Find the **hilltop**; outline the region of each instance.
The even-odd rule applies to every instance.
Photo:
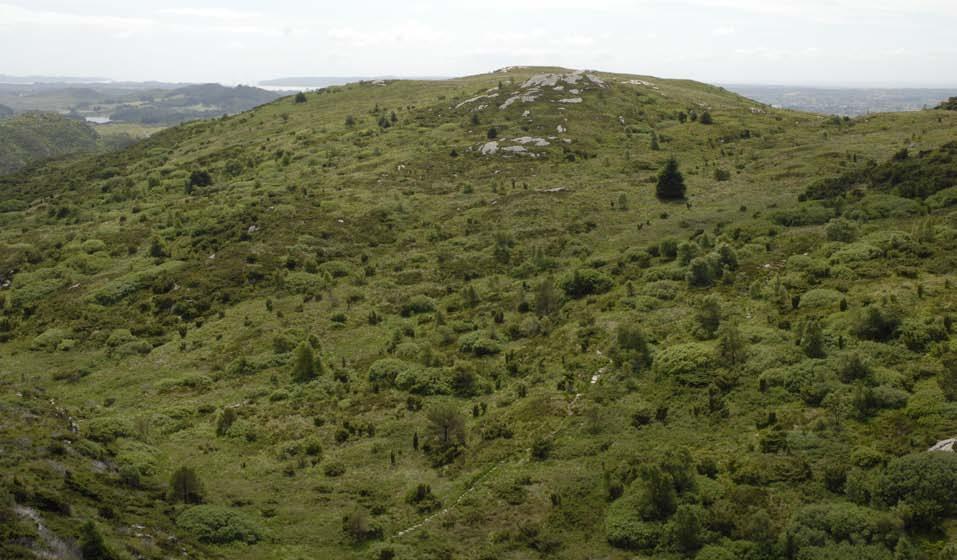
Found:
[[[54,162],[0,179],[0,443],[0,549],[4,557],[108,547],[112,557],[290,558],[750,558],[950,558],[954,551],[957,454],[926,450],[955,435],[957,368],[953,335],[957,234],[954,111],[927,111],[843,119],[776,109],[704,83],[594,71],[519,67],[443,81],[375,80],[283,98],[238,115],[175,126],[118,152]],[[684,199],[659,200],[655,192],[672,158],[685,181]]]

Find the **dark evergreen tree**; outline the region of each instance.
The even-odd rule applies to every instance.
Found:
[[[292,377],[293,381],[300,383],[305,383],[317,378],[316,361],[311,346],[306,343],[301,343],[297,348],[295,352],[294,363]]]
[[[112,560],[116,557],[108,548],[100,532],[92,521],[87,521],[81,528],[80,532],[79,543],[81,553],[84,560]]]
[[[195,504],[202,503],[203,499],[203,490],[201,482],[194,469],[186,466],[180,466],[173,474],[170,481],[168,496],[169,500],[173,502],[180,502],[188,504]]]
[[[686,189],[683,176],[679,170],[678,163],[676,159],[672,157],[666,163],[658,175],[656,193],[657,197],[661,199],[683,199],[685,195]]]

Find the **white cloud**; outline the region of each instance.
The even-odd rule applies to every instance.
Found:
[[[338,27],[328,30],[328,37],[339,43],[355,48],[363,48],[400,43],[433,45],[448,41],[453,37],[450,33],[427,26],[417,22],[406,22],[396,25],[390,26],[386,29],[368,30],[360,30],[350,26]]]
[[[98,15],[83,15],[71,13],[28,9],[10,4],[0,3],[0,26],[35,25],[95,27],[114,29],[125,29],[142,28],[152,26],[155,22],[149,19],[141,18]]]
[[[730,36],[736,34],[736,29],[732,27],[725,26],[723,27],[719,27],[712,30],[712,34],[716,36]]]
[[[255,12],[240,11],[228,9],[198,8],[173,8],[161,10],[157,13],[163,15],[180,16],[196,18],[212,19],[224,21],[253,20],[263,17],[261,13]]]

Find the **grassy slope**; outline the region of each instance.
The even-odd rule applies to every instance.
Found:
[[[352,85],[310,95],[303,105],[285,99],[239,116],[169,129],[122,153],[51,165],[33,174],[4,180],[12,211],[0,215],[0,269],[19,270],[5,296],[15,335],[0,348],[0,380],[7,387],[53,398],[79,420],[84,435],[96,419],[114,418],[139,427],[110,448],[142,446],[154,462],[143,491],[122,490],[111,476],[89,474],[89,458],[75,452],[47,461],[50,427],[12,424],[37,440],[21,448],[15,465],[33,485],[59,486],[56,463],[67,464],[111,496],[119,520],[104,521],[111,541],[159,556],[159,549],[123,530],[135,522],[156,533],[175,531],[158,495],[175,465],[192,464],[206,483],[209,502],[233,506],[258,520],[270,536],[263,544],[207,548],[200,555],[246,558],[366,557],[366,545],[353,547],[342,533],[342,516],[358,506],[384,512],[373,517],[403,557],[443,556],[522,558],[534,553],[519,526],[541,526],[541,541],[559,541],[556,557],[632,558],[605,541],[603,471],[653,456],[672,443],[690,447],[696,459],[718,457],[728,485],[727,461],[733,457],[762,466],[755,421],[773,407],[789,430],[799,456],[817,469],[822,458],[845,455],[862,441],[892,455],[922,448],[928,439],[946,436],[947,416],[931,416],[908,425],[909,438],[888,438],[891,417],[815,429],[828,415],[781,390],[760,394],[757,379],[768,367],[793,359],[793,334],[777,328],[782,317],[772,304],[748,296],[749,285],[787,274],[796,293],[813,286],[786,264],[790,255],[823,250],[821,227],[777,229],[765,217],[789,205],[811,180],[840,172],[856,158],[884,160],[903,147],[932,148],[952,138],[957,115],[932,112],[878,115],[837,126],[818,116],[773,110],[700,83],[643,78],[657,87],[622,83],[638,77],[600,74],[610,87],[589,89],[578,106],[556,104],[568,93],[547,91],[544,101],[479,111],[480,125],[470,123],[470,106],[453,107],[502,83],[507,93],[539,69],[518,70],[447,81]],[[620,323],[639,322],[658,349],[693,340],[691,311],[705,292],[674,283],[675,299],[646,297],[661,284],[622,256],[670,237],[686,239],[698,229],[713,231],[743,230],[737,246],[742,266],[733,283],[714,288],[753,343],[751,359],[726,397],[731,416],[716,419],[694,411],[708,403],[706,391],[611,368],[593,385]],[[410,329],[401,353],[429,347],[443,362],[468,361],[491,392],[471,398],[427,397],[426,408],[447,400],[466,412],[479,402],[488,403],[488,416],[468,420],[470,447],[462,460],[438,470],[411,449],[412,432],[425,433],[424,413],[408,411],[404,391],[372,388],[364,373],[396,335]],[[885,269],[823,283],[846,291],[852,311],[823,313],[833,348],[855,309],[882,293],[895,292],[915,309],[951,310],[947,266],[928,267],[920,276],[926,298],[913,297],[915,281],[890,274],[898,264],[889,259]],[[558,315],[542,321],[543,336],[508,338],[505,331],[529,317],[515,309],[544,277],[587,265],[615,275],[616,288],[608,294],[567,302]],[[326,377],[304,388],[288,384],[288,366],[278,365],[241,378],[227,375],[236,356],[272,360],[277,335],[297,343],[312,334],[321,339],[324,359],[348,384]],[[766,483],[774,526],[780,530],[799,503],[835,500],[815,480]],[[508,375],[503,357],[470,358],[445,341],[449,330],[494,333],[518,363],[518,375]],[[183,265],[148,279],[129,297],[104,307],[95,299],[156,265],[146,252],[155,235]],[[477,155],[492,125],[501,138],[558,136],[538,159]],[[661,203],[653,197],[653,177],[667,156],[677,156],[687,177],[691,206]],[[405,535],[396,534],[424,517],[403,501],[408,490],[423,482],[448,506],[479,480],[452,511]],[[329,281],[316,274],[320,299],[305,298],[285,272],[309,262],[345,261],[346,276]],[[122,357],[106,350],[106,335],[121,327],[156,346],[149,354]],[[234,404],[255,438],[214,436],[214,409]],[[69,328],[77,346],[67,352],[31,351],[31,339],[52,327]],[[397,312],[411,296],[427,294],[445,310],[446,328],[437,328],[431,313],[405,318]],[[670,406],[669,422],[635,430],[627,418],[641,402]],[[62,491],[75,504],[73,519],[48,515],[51,525],[66,534],[94,509],[68,488]],[[513,426],[513,439],[481,441],[480,426],[496,418]],[[548,461],[528,461],[527,447],[541,435],[550,435],[555,447]],[[376,425],[375,434],[337,443],[333,435],[346,423]],[[183,193],[188,172],[204,167],[214,173],[215,185]],[[304,438],[318,438],[324,450],[318,466],[291,448]],[[711,111],[716,124],[679,123],[673,115],[691,109]],[[867,231],[914,227],[906,217],[864,224]],[[493,258],[496,236],[512,239],[508,264]],[[397,113],[398,125],[381,131],[373,108]],[[884,366],[907,376],[907,362],[874,352]],[[469,284],[480,294],[476,308],[463,307],[460,291]],[[656,258],[653,267],[659,277],[684,273]],[[341,477],[326,477],[324,466],[339,462],[347,468]],[[528,495],[519,505],[505,501],[518,484]],[[783,316],[795,325],[816,311],[797,310]],[[21,399],[8,395],[5,411],[17,418]],[[733,172],[730,181],[715,182],[713,166]],[[555,388],[566,375],[575,381],[571,392]],[[373,309],[385,320],[374,327],[365,319]],[[90,373],[72,382],[61,379],[81,368]],[[650,151],[651,131],[658,133],[661,151]],[[243,168],[235,177],[224,170],[231,160]],[[626,211],[611,205],[626,193]],[[33,414],[48,414],[38,396]],[[562,496],[562,507],[552,507],[551,494]]]

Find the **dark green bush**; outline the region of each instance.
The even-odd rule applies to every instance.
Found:
[[[921,527],[933,528],[944,518],[957,514],[957,501],[952,498],[957,495],[957,454],[949,452],[934,452],[913,454],[895,459],[889,463],[880,481],[878,490],[879,496],[887,505],[896,506],[909,524]]]
[[[198,505],[185,510],[176,519],[177,526],[193,535],[202,542],[213,544],[224,544],[234,542],[244,542],[251,545],[262,539],[262,531],[255,523],[239,512],[224,507],[212,505]]]
[[[599,271],[592,269],[577,269],[573,272],[563,277],[560,282],[560,286],[567,296],[576,299],[591,295],[604,293],[610,290],[614,285],[614,280],[609,276]]]

